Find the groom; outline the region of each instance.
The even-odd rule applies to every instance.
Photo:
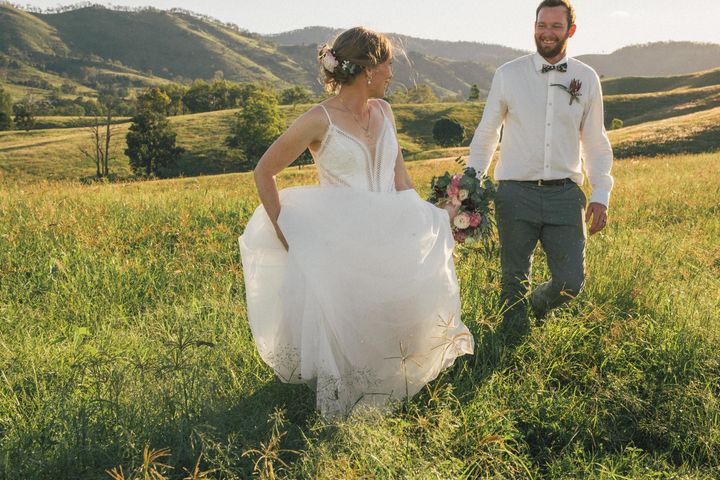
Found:
[[[528,303],[537,319],[541,319],[552,309],[578,295],[584,285],[586,222],[590,222],[589,233],[593,234],[606,227],[608,202],[613,183],[610,173],[613,156],[603,123],[602,92],[598,76],[590,67],[566,55],[567,42],[576,32],[574,8],[568,0],[543,0],[537,8],[534,36],[537,52],[502,65],[496,71],[481,120],[472,140],[468,165],[483,173],[487,171],[504,127],[499,159],[493,175],[499,182],[495,203],[500,242],[502,275],[502,298],[506,306],[505,319],[527,319],[526,307]],[[528,296],[532,255],[539,240],[546,254],[552,279],[540,285]],[[589,205],[580,186],[584,181],[584,170],[593,191]]]

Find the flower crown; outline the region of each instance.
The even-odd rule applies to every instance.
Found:
[[[349,75],[353,75],[360,71],[360,66],[347,60],[339,61],[333,48],[326,50],[321,59],[324,69],[330,73],[334,73],[339,66],[341,71]]]

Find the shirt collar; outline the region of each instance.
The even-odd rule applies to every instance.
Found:
[[[550,63],[538,53],[534,53],[532,58],[536,71],[540,72],[542,70],[542,66]],[[557,65],[568,62],[568,56],[566,55],[554,65]]]

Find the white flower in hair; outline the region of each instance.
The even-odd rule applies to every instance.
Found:
[[[331,73],[335,70],[339,63],[331,51],[332,50],[327,50],[322,58],[322,62],[324,69]]]

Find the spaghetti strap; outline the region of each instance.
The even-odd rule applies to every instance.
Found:
[[[330,117],[329,113],[326,108],[322,103],[317,104],[322,108],[326,115],[329,123],[331,126],[333,123]]]

